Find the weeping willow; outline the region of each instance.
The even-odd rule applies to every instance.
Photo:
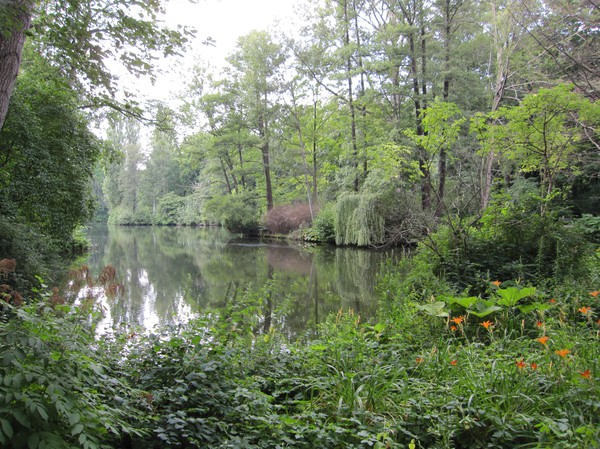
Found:
[[[382,195],[375,193],[363,193],[361,194],[344,194],[337,200],[335,221],[336,241],[336,245],[349,245],[368,246],[382,244],[385,238],[385,227],[384,208],[382,204]]]

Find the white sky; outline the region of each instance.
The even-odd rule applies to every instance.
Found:
[[[289,32],[294,23],[294,6],[300,0],[167,0],[166,11],[165,23],[174,28],[179,24],[195,27],[196,31],[195,41],[183,59],[170,58],[158,66],[165,71],[172,72],[161,75],[153,87],[146,86],[145,83],[139,83],[139,90],[156,98],[165,100],[182,89],[185,83],[185,73],[199,59],[209,62],[211,66],[219,67],[225,65],[225,57],[232,53],[239,37],[253,30],[261,30],[282,29]],[[215,41],[215,47],[201,44],[209,36]]]

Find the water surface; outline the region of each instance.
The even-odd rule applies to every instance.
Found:
[[[260,318],[261,326],[266,330],[272,325],[292,339],[313,328],[330,313],[351,309],[366,320],[375,316],[377,308],[374,286],[380,266],[387,258],[395,257],[393,252],[387,252],[325,246],[306,246],[279,241],[249,240],[239,239],[220,228],[128,227],[96,226],[89,229],[93,250],[87,262],[93,275],[97,277],[104,265],[113,265],[116,269],[118,282],[124,285],[124,293],[113,298],[100,298],[106,314],[98,329],[102,332],[115,328],[140,326],[148,330],[157,325],[178,324],[205,312],[210,308],[220,308],[239,300],[243,294],[262,295],[265,299]]]

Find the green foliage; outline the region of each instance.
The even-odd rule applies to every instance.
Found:
[[[35,302],[30,306],[18,309],[3,307],[0,330],[0,443],[7,448],[105,448],[112,448],[122,434],[142,435],[134,423],[143,418],[131,404],[137,393],[124,383],[120,373],[109,366],[111,362],[95,342],[92,330],[88,328],[88,309],[65,306],[50,307],[44,302]]]
[[[171,192],[161,197],[159,201],[156,222],[157,224],[166,225],[174,225],[182,222],[180,210],[184,207],[185,199]]]
[[[34,55],[29,54],[30,61],[22,67],[22,73],[18,80],[5,123],[0,134],[0,155],[3,161],[0,167],[0,211],[3,215],[17,217],[35,227],[59,244],[67,244],[74,229],[91,217],[93,211],[90,188],[90,182],[92,167],[100,155],[102,144],[87,128],[88,122],[79,109],[78,99],[67,80],[59,75],[58,71]]]
[[[594,216],[590,214],[583,214],[582,217],[576,220],[576,226],[593,242],[600,245],[600,216]]]
[[[526,194],[519,199],[506,195],[496,196],[476,226],[469,226],[460,221],[441,227],[428,241],[424,241],[422,251],[417,257],[431,262],[434,272],[446,278],[460,288],[470,287],[474,292],[484,291],[489,279],[518,279],[537,282],[550,278],[558,282],[568,277],[586,276],[589,271],[592,247],[581,231],[560,219],[557,211],[552,211],[547,205],[544,215],[539,212],[539,198]]]
[[[382,244],[385,239],[385,207],[384,196],[377,193],[373,193],[351,194],[347,193],[339,197],[336,206],[336,215],[335,224],[336,236],[335,240],[337,245],[349,245],[368,246]]]
[[[110,211],[108,222],[109,224],[122,225],[147,225],[152,223],[152,215],[150,209],[140,209],[133,211],[125,206],[118,206]]]
[[[314,242],[335,243],[335,208],[333,204],[328,204],[321,209],[313,220],[311,227],[304,230],[302,234],[303,238],[308,241]]]
[[[221,224],[231,232],[255,233],[259,230],[260,216],[260,211],[253,194],[249,192],[238,194],[212,198],[206,202],[204,211],[206,219],[210,222]]]

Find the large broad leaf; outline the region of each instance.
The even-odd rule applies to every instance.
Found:
[[[532,311],[543,311],[551,308],[552,306],[549,304],[548,304],[536,302],[529,304],[525,305],[517,306],[519,310],[523,313],[528,313]]]
[[[471,307],[477,303],[480,299],[481,298],[475,297],[463,297],[459,298],[453,297],[448,297],[450,298],[446,298],[449,302],[451,304],[457,304],[467,309]]]
[[[506,288],[497,290],[497,294],[501,297],[496,303],[507,307],[513,307],[522,299],[531,296],[535,294],[536,288],[534,287],[530,287],[519,289],[515,287],[510,287]]]
[[[482,318],[495,312],[503,309],[497,306],[494,300],[490,299],[491,300],[482,300],[478,301],[474,309],[475,310],[469,310],[469,313],[474,315],[480,318]]]
[[[442,301],[434,302],[422,305],[415,305],[418,309],[423,311],[427,314],[431,316],[443,317],[447,317],[449,316],[448,312],[444,311],[444,306],[445,308],[446,303]]]

